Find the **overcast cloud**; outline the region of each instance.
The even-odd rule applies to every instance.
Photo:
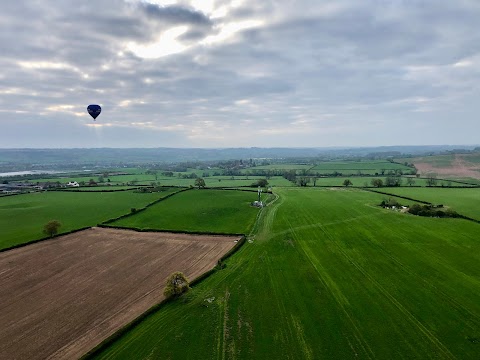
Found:
[[[323,0],[258,1],[254,0],[187,0],[143,1],[105,0],[87,1],[59,0],[53,2],[33,1],[3,1],[0,16],[0,147],[260,147],[360,146],[430,144],[479,144],[480,114],[480,2],[476,0]],[[85,110],[92,103],[101,104],[103,111],[95,123]]]

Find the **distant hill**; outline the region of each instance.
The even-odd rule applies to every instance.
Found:
[[[171,163],[205,161],[214,161],[238,159],[294,159],[298,160],[312,158],[326,159],[363,157],[378,158],[425,155],[453,151],[472,151],[475,146],[462,146],[436,145],[434,146],[394,146],[351,148],[260,148],[256,147],[248,148],[226,148],[222,149],[192,148],[105,148],[89,149],[85,148],[71,149],[0,149],[0,171],[12,171],[29,169],[56,168],[63,168],[85,166],[119,166],[137,164]]]

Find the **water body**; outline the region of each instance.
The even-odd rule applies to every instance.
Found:
[[[65,171],[53,170],[30,170],[28,171],[24,171],[8,172],[0,173],[0,177],[20,176],[23,175],[32,175],[47,174],[45,175],[54,174],[65,174],[71,172],[81,172],[78,170]],[[92,171],[90,170],[82,170],[85,171]]]

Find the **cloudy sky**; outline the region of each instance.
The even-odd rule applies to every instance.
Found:
[[[68,0],[30,1],[3,1],[0,16],[0,147],[251,147],[300,147],[447,144],[480,144],[480,0],[160,0],[156,1],[114,0],[78,1]],[[86,110],[87,104],[100,104],[103,110],[95,123]]]

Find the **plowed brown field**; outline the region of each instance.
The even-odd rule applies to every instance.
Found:
[[[175,271],[183,271],[188,278],[192,279],[214,267],[219,258],[234,246],[237,237],[193,235],[164,233],[144,233],[125,230],[94,228],[60,237],[55,239],[0,253],[0,359],[73,359],[78,358],[123,326],[163,299],[164,283],[169,274]]]
[[[467,162],[468,157],[463,157],[459,155],[455,155],[455,158],[452,162],[451,166],[447,166],[443,167],[439,166],[434,166],[430,163],[420,161],[414,161],[414,164],[418,171],[422,176],[427,176],[430,174],[436,174],[441,176],[450,177],[468,177],[476,179],[480,179],[480,165],[472,163]]]

